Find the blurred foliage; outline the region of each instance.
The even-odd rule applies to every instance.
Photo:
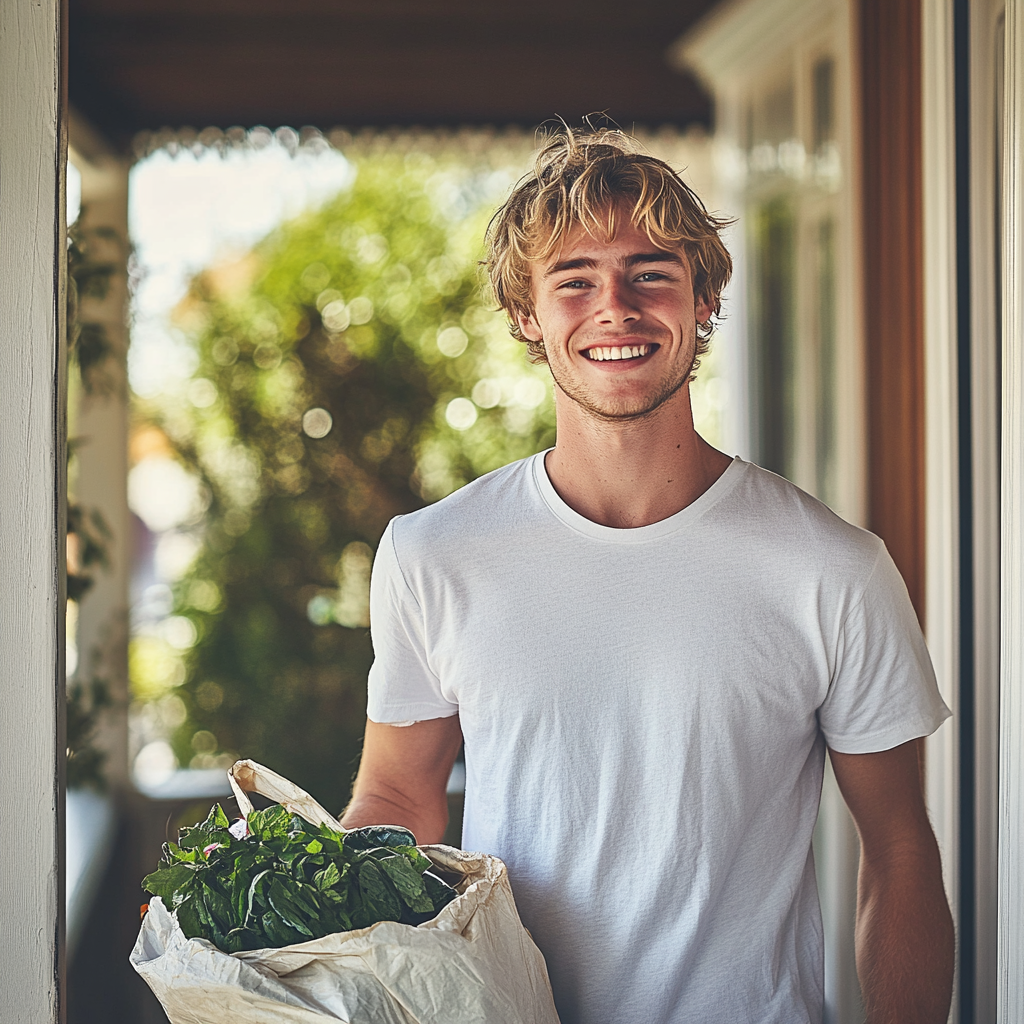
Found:
[[[102,301],[107,295],[116,266],[112,261],[96,257],[97,241],[117,239],[116,232],[106,228],[86,229],[82,227],[84,208],[75,223],[68,227],[67,256],[67,340],[72,389],[88,395],[105,395],[111,386],[110,360],[112,348],[103,323],[84,317],[81,312],[81,300],[86,297]],[[69,498],[67,517],[67,532],[77,546],[78,557],[68,571],[67,586],[68,599],[79,601],[92,584],[91,569],[105,567],[107,563],[106,546],[110,537],[109,528],[97,510],[87,510]],[[69,437],[67,451],[69,462],[82,441]]]
[[[100,512],[95,509],[87,510],[77,502],[69,501],[67,512],[67,532],[77,545],[77,557],[73,567],[69,564],[67,575],[67,600],[80,601],[93,584],[93,573],[96,568],[106,569],[109,565],[107,547],[111,539],[110,529]],[[75,445],[69,441],[69,458]]]
[[[96,257],[97,242],[108,240],[123,242],[114,231],[105,228],[89,229],[82,228],[83,210],[68,230],[67,255],[67,339],[72,388],[90,396],[108,394],[116,377],[110,373],[111,344],[103,323],[81,316],[81,298],[104,299],[117,268],[112,261]],[[66,743],[67,747],[67,784],[70,789],[91,786],[100,790],[106,787],[104,768],[106,753],[95,744],[101,714],[112,705],[107,681],[96,676],[72,680],[67,687]],[[67,600],[80,603],[93,584],[95,570],[108,568],[107,548],[111,535],[107,524],[97,509],[87,509],[68,495],[67,526],[69,553],[66,580]],[[80,442],[70,437],[66,448],[69,462]]]
[[[82,225],[86,211],[83,206],[78,218],[68,229],[67,325],[69,360],[78,373],[83,391],[87,394],[104,394],[113,387],[113,378],[109,371],[109,360],[113,350],[103,323],[81,316],[80,300],[89,298],[101,301],[105,299],[117,267],[114,262],[97,256],[98,243],[112,241],[123,247],[123,241],[113,229],[102,227],[86,229]]]
[[[171,741],[180,763],[197,767],[220,766],[237,756],[254,758],[297,782],[334,810],[345,802],[357,763],[365,715],[365,679],[372,657],[368,631],[368,577],[374,549],[389,519],[444,496],[473,478],[554,443],[554,414],[547,368],[531,366],[484,291],[478,262],[487,219],[518,173],[441,154],[381,152],[358,160],[352,185],[321,208],[275,230],[244,257],[199,273],[175,315],[176,326],[194,343],[198,367],[182,389],[139,404],[138,415],[165,433],[182,463],[199,478],[208,503],[195,560],[175,585],[174,636],[140,636],[134,641],[132,676],[136,697],[167,708],[174,725]]]

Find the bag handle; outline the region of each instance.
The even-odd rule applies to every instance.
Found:
[[[330,814],[306,792],[288,780],[262,765],[248,759],[237,761],[228,772],[228,778],[240,811],[246,818],[254,810],[247,793],[258,793],[284,806],[288,811],[301,817],[312,825],[325,825],[341,834],[345,831],[338,820]]]

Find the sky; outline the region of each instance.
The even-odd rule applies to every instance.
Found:
[[[129,355],[129,379],[134,392],[144,398],[158,393],[168,380],[187,378],[193,368],[191,352],[169,325],[169,313],[185,293],[191,276],[219,259],[248,248],[284,220],[324,201],[351,181],[352,167],[340,152],[330,149],[316,154],[300,151],[294,156],[275,141],[259,150],[231,150],[224,156],[211,149],[197,157],[188,151],[172,156],[163,149],[133,165],[129,190],[129,228],[140,272],[133,299],[132,343]]]

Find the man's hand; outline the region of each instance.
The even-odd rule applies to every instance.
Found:
[[[939,852],[924,804],[919,757],[920,741],[912,741],[887,751],[865,754],[845,754],[829,751],[836,778],[859,831],[861,843],[856,940],[857,965],[869,1024],[945,1024],[950,1006],[954,964],[953,925],[943,885]]]
[[[439,843],[442,839],[448,822],[447,783],[462,740],[458,715],[447,718],[426,720],[410,726],[399,727],[367,721],[361,762],[354,786],[352,799],[341,820],[346,829],[368,825],[385,824],[401,825],[409,829],[421,844]]]

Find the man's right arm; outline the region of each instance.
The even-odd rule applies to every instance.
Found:
[[[367,720],[362,757],[354,785],[352,798],[340,822],[347,829],[368,825],[387,824],[401,825],[411,830],[420,844],[441,843],[448,822],[447,783],[462,741],[460,722],[457,716],[425,720],[409,726],[380,724]]]

